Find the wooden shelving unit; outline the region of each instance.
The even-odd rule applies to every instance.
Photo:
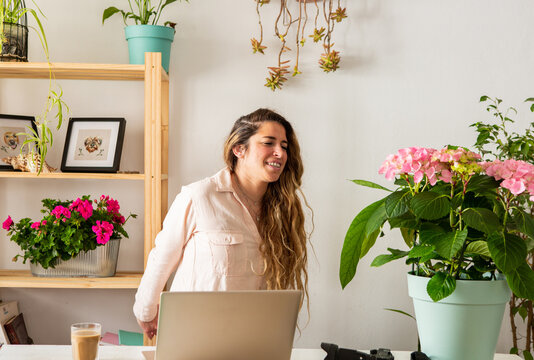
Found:
[[[142,174],[67,173],[37,174],[18,172],[0,172],[0,179],[11,179],[15,178],[36,180],[43,179],[85,179],[122,181],[131,180],[144,182],[144,268],[156,234],[161,230],[162,220],[167,210],[168,178],[168,141],[169,77],[161,67],[161,53],[145,53],[145,65],[113,64],[91,64],[55,63],[50,66],[46,63],[0,63],[0,78],[37,79],[48,79],[51,71],[56,79],[85,80],[112,80],[143,81],[145,110],[144,119],[144,168]],[[142,273],[117,273],[115,277],[105,278],[43,278],[35,277],[28,271],[0,269],[0,287],[49,288],[90,288],[113,289],[134,289],[138,287]]]

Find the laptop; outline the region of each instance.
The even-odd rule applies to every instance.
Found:
[[[302,292],[298,290],[259,290],[255,291],[182,292],[165,292],[161,294],[155,355],[155,360],[290,360]],[[146,359],[154,359],[154,351],[142,351]]]

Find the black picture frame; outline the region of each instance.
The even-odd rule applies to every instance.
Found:
[[[119,170],[121,156],[125,130],[126,122],[125,118],[70,118],[68,125],[61,166],[61,172],[76,172],[115,173]]]
[[[29,132],[29,128],[33,129],[37,134],[37,130],[35,117],[31,116],[16,115],[0,114],[0,167],[0,171],[21,171],[19,170],[14,170],[12,166],[6,163],[1,160],[6,157],[19,155],[21,152],[21,148],[26,137],[20,134]],[[25,146],[22,154],[27,154],[31,147]]]

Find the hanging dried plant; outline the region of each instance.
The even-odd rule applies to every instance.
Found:
[[[313,32],[308,37],[312,38],[314,43],[322,42],[323,50],[319,60],[319,67],[326,72],[334,72],[339,68],[340,58],[340,52],[333,49],[332,36],[335,24],[340,22],[347,17],[345,8],[341,8],[341,0],[337,0],[337,8],[334,9],[334,0],[295,0],[290,5],[287,0],[280,0],[280,9],[274,24],[274,34],[281,42],[278,58],[277,66],[268,67],[269,71],[265,86],[273,90],[280,89],[287,80],[291,60],[283,57],[293,50],[287,46],[288,38],[291,29],[296,27],[294,42],[295,55],[292,76],[301,74],[299,66],[300,48],[304,46],[306,41],[305,31],[308,20],[308,2],[312,2],[315,9],[314,24]],[[255,0],[260,33],[258,38],[251,38],[252,52],[264,54],[267,47],[263,44],[263,27],[260,10],[263,5],[269,4],[271,0]],[[299,15],[293,17],[292,12]],[[319,19],[324,20],[324,24]]]

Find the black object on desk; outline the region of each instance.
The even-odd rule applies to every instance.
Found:
[[[321,348],[326,351],[327,355],[324,360],[394,360],[394,357],[391,353],[389,349],[385,349],[381,348],[379,349],[371,350],[370,355],[356,350],[340,348],[335,344],[327,343],[321,343]]]

